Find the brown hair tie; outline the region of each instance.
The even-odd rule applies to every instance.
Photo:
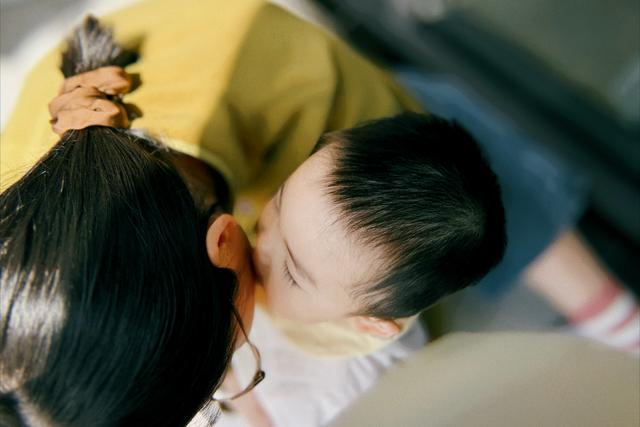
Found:
[[[60,135],[71,129],[83,129],[90,126],[97,125],[121,128],[129,127],[129,122],[126,110],[123,105],[112,99],[129,92],[131,88],[131,78],[121,67],[113,66],[107,66],[83,73],[75,75],[64,80],[58,96],[49,103],[50,121],[53,131]]]

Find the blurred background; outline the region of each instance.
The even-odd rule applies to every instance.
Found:
[[[410,67],[463,82],[485,101],[510,118],[534,140],[578,170],[589,182],[588,207],[578,224],[578,229],[611,270],[638,295],[640,290],[640,152],[640,3],[636,0],[519,0],[274,0],[301,16],[335,31],[369,57],[390,67]],[[58,43],[84,14],[90,12],[99,16],[135,0],[0,0],[0,118],[3,126],[9,116],[25,74],[43,53]],[[551,329],[559,322],[557,314],[524,286],[517,286],[499,298],[487,298],[472,288],[448,300],[446,329],[466,330]]]

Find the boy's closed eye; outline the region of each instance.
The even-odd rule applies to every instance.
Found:
[[[286,263],[286,261],[283,265],[283,272],[288,282],[292,287],[296,287],[300,288],[299,284],[296,282],[291,273]]]

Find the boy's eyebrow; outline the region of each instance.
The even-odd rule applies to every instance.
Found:
[[[281,201],[284,187],[286,183],[286,180],[279,188],[276,197],[276,206],[279,213],[280,211]]]
[[[283,236],[283,241],[288,254],[293,263],[295,268],[299,275],[305,278],[307,282],[312,283],[313,287],[318,288],[315,281],[303,266],[297,262],[292,253],[286,241]]]

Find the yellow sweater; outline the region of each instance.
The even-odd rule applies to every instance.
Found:
[[[144,129],[174,149],[207,162],[224,176],[236,197],[236,218],[251,233],[260,209],[280,184],[308,155],[318,138],[323,132],[352,126],[362,121],[392,115],[406,109],[417,110],[416,105],[385,73],[355,53],[344,43],[321,29],[261,0],[155,0],[140,3],[101,19],[114,27],[116,39],[126,47],[136,49],[141,56],[137,62],[127,67],[127,72],[139,75],[142,85],[125,97],[125,102],[133,104],[142,111],[142,117],[133,120],[132,128]],[[22,176],[58,139],[50,129],[47,104],[55,96],[63,78],[59,70],[60,50],[56,50],[45,57],[29,75],[12,116],[5,127],[0,146],[1,186],[3,190]]]

